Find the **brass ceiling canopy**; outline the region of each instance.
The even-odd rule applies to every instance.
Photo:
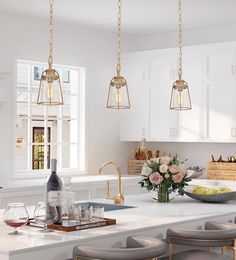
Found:
[[[63,105],[63,98],[61,82],[59,73],[54,69],[52,68],[53,60],[53,10],[54,0],[49,0],[50,9],[49,28],[49,50],[48,65],[48,69],[44,70],[41,76],[40,83],[37,100],[37,104],[45,105],[49,106],[58,105]]]
[[[183,32],[182,25],[183,27],[182,18],[182,4],[181,0],[179,0],[178,10],[179,18],[179,57],[178,80],[175,81],[172,86],[172,90],[170,104],[169,108],[172,110],[188,110],[192,109],[191,101],[190,97],[189,88],[187,82],[182,79],[182,66],[183,54],[182,50],[183,44]]]
[[[107,108],[116,109],[129,109],[130,107],[130,101],[127,82],[125,78],[121,76],[120,71],[121,73],[121,20],[121,8],[122,4],[121,0],[118,0],[118,33],[117,31],[118,47],[117,54],[118,58],[116,72],[116,76],[111,79],[109,89],[107,101]]]

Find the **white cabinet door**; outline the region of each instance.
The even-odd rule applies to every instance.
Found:
[[[202,81],[192,80],[189,79],[187,83],[189,87],[190,95],[192,106],[192,110],[180,111],[178,113],[178,117],[179,137],[179,141],[203,141],[206,136],[206,117],[207,113],[206,108],[206,89],[204,89],[205,86]]]
[[[211,80],[227,78],[229,79],[235,77],[236,75],[236,46],[234,47],[224,49],[223,47],[219,47],[210,51],[206,52],[207,66],[206,70],[206,74],[207,78]]]
[[[149,89],[149,125],[150,141],[172,141],[176,140],[178,136],[177,121],[177,112],[169,109],[169,105],[171,94],[171,85],[169,81],[155,84],[152,83]]]
[[[203,53],[199,51],[189,51],[189,49],[187,53],[184,53],[183,60],[183,79],[188,82],[190,80],[202,80],[204,75],[204,68],[205,70],[204,61],[205,61]]]
[[[146,137],[148,140],[148,131],[147,127],[148,127],[147,121],[148,123],[147,104],[147,89],[146,85],[142,84],[139,84],[135,83],[136,87],[137,88],[131,88],[129,89],[131,104],[131,108],[126,110],[121,110],[120,113],[120,140],[123,141],[139,141],[143,138],[141,137]]]
[[[170,55],[166,54],[160,54],[156,55],[150,59],[150,81],[156,81],[160,82],[168,80],[175,81],[173,80],[177,79],[177,54],[174,54],[176,53]]]
[[[136,83],[134,82],[140,82],[138,83],[144,82],[148,80],[148,75],[149,63],[147,58],[140,57],[136,57],[130,56],[132,57],[126,56],[128,57],[125,57],[122,63],[122,73],[121,73],[126,79],[128,83],[132,88],[132,84]]]
[[[224,81],[212,81],[207,84],[208,92],[208,130],[209,140],[224,141],[236,141],[236,101],[235,103],[236,97],[236,83],[234,80],[230,81],[222,80]]]

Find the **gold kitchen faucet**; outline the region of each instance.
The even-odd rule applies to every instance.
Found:
[[[121,174],[120,167],[115,163],[111,161],[109,161],[105,163],[99,168],[99,174],[101,174],[101,172],[105,166],[110,165],[110,164],[114,166],[116,171],[117,176],[118,188],[118,193],[113,197],[114,196],[110,196],[110,184],[108,180],[107,183],[107,189],[105,198],[108,199],[112,199],[114,200],[114,204],[124,204],[124,197],[121,192]]]

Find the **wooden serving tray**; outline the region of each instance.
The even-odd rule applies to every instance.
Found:
[[[76,231],[81,230],[99,227],[111,225],[115,225],[116,223],[116,219],[104,218],[104,219],[100,221],[89,222],[79,223],[81,222],[67,221],[63,221],[63,224],[59,225],[60,224],[56,224],[48,225],[48,228],[51,229],[66,232]],[[30,220],[29,225],[36,227],[41,227],[43,226],[39,225],[33,221],[31,221]]]

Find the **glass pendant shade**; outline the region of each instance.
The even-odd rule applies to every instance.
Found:
[[[184,80],[180,79],[176,80],[178,81],[175,81],[172,87],[171,97],[170,104],[170,109],[175,110],[189,110],[192,108],[188,85],[187,84]]]
[[[108,96],[107,103],[107,108],[116,109],[126,109],[130,108],[130,101],[129,97],[128,88],[126,80],[122,76],[118,75],[114,77],[113,77],[110,83]]]
[[[41,76],[39,89],[37,102],[38,104],[51,106],[58,105],[63,105],[63,101],[62,88],[61,84],[60,77],[57,71],[54,69],[49,68],[44,71]]]

